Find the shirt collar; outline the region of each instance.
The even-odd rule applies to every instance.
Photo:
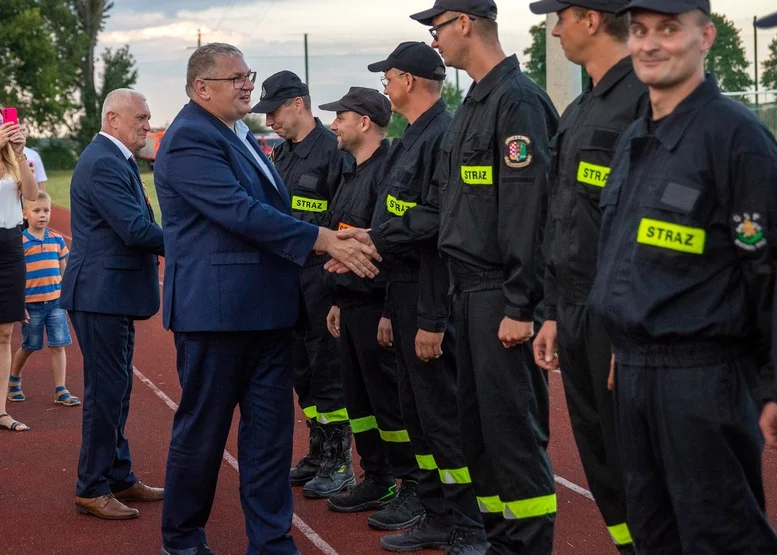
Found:
[[[99,134],[105,137],[115,144],[120,150],[123,156],[128,159],[132,156],[132,152],[120,141],[116,138],[104,132],[100,131]]]
[[[467,96],[471,96],[475,101],[480,102],[496,87],[503,78],[513,71],[520,68],[516,54],[506,58],[498,64],[478,83],[473,83],[469,91]]]
[[[318,139],[327,130],[318,118],[315,118],[316,125],[304,139],[290,148],[295,154],[303,158],[307,157],[313,149]],[[292,141],[287,140],[288,144]],[[292,145],[286,145],[290,147]]]
[[[346,172],[344,173],[356,174],[360,173],[389,152],[390,144],[387,139],[383,139],[378,147],[369,158],[360,164],[355,166],[350,172]]]
[[[655,132],[655,136],[667,150],[674,150],[685,133],[697,116],[700,108],[721,95],[716,78],[711,74],[707,74],[704,81],[667,116]],[[649,104],[640,122],[640,132],[647,135],[648,123],[652,117],[652,106]]]
[[[594,96],[600,96],[604,95],[612,89],[617,84],[628,75],[633,72],[633,63],[630,56],[626,56],[615,65],[606,73],[595,87],[590,79],[589,82],[589,88],[593,93]]]
[[[27,237],[29,240],[39,242],[45,242],[45,240],[49,238],[49,233],[48,229],[44,229],[44,235],[43,239],[40,239],[31,234],[28,229],[23,230],[23,235]]]
[[[237,136],[242,140],[244,140],[247,134],[250,130],[247,125],[241,120],[237,120],[235,123],[235,127],[234,131]]]
[[[425,112],[412,124],[408,126],[402,136],[398,140],[407,148],[411,148],[432,121],[441,113],[448,109],[444,100],[441,98],[436,101],[434,105]]]

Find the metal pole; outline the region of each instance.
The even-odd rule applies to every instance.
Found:
[[[304,35],[304,51],[305,73],[305,80],[306,84],[309,84],[309,72],[308,49],[308,35],[306,32]]]
[[[459,75],[459,71],[457,68],[455,73],[456,79],[456,84],[457,94],[460,90]]]
[[[198,36],[197,45],[199,49],[201,46],[201,31],[202,30],[198,29]]]
[[[759,103],[759,95],[757,94],[759,89],[758,64],[758,29],[756,26],[757,18],[755,15],[753,18],[754,40],[754,58],[755,90],[755,102],[757,106]]]

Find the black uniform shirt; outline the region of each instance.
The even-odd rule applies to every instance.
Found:
[[[471,87],[442,144],[442,154],[436,179],[438,189],[440,214],[439,248],[449,259],[453,275],[492,273],[501,275],[505,300],[505,316],[522,321],[532,321],[535,306],[542,300],[544,268],[541,251],[547,202],[547,171],[550,160],[549,143],[557,129],[558,115],[546,93],[521,72],[516,56],[511,56],[502,61],[479,82]]]
[[[340,182],[342,173],[353,166],[353,159],[351,155],[338,150],[336,136],[316,118],[316,126],[303,140],[296,144],[288,139],[273,149],[271,159],[286,185],[291,201],[294,216],[307,222],[318,224],[322,214],[326,212]]]
[[[635,75],[631,58],[627,56],[610,69],[595,86],[589,80],[586,90],[566,109],[559,122],[559,131],[551,142],[550,191],[550,205],[545,235],[545,253],[546,257],[545,294],[546,318],[555,320],[556,304],[586,304],[595,275],[597,250],[601,220],[600,195],[606,183],[617,142],[623,132],[643,113],[649,101],[647,88]]]
[[[760,120],[745,106],[722,95],[713,76],[709,77],[650,133],[651,108],[625,132],[617,150],[608,182],[600,200],[603,211],[597,273],[589,300],[591,309],[603,318],[615,349],[637,343],[717,342],[750,345],[766,366],[770,354],[777,231],[777,142]],[[774,385],[773,374],[761,383]]]

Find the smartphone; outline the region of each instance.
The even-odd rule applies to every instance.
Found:
[[[10,123],[19,124],[18,113],[17,108],[13,107],[4,107],[0,112],[2,119],[2,123]]]

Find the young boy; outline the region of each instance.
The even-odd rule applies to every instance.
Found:
[[[36,201],[24,201],[23,215],[30,227],[22,233],[27,271],[26,298],[27,321],[22,324],[23,341],[21,347],[14,356],[7,398],[14,403],[27,400],[21,388],[21,372],[32,353],[43,348],[43,334],[45,329],[51,351],[55,385],[54,393],[55,403],[70,407],[81,405],[80,400],[70,394],[65,385],[66,373],[66,358],[65,347],[72,343],[65,311],[59,305],[62,275],[65,269],[69,252],[64,240],[61,236],[47,229],[51,211],[51,198],[46,192],[40,191]]]

